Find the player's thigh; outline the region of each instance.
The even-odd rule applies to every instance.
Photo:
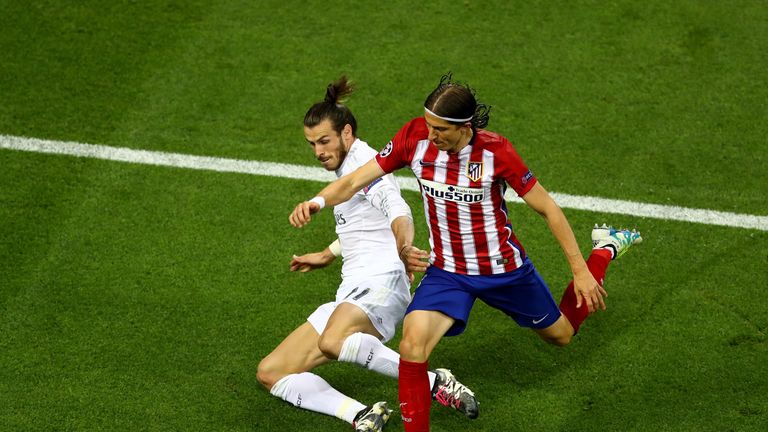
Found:
[[[448,272],[430,265],[421,281],[408,308],[406,317],[410,316],[414,324],[409,325],[414,342],[422,343],[422,333],[419,329],[422,323],[430,327],[434,321],[443,319],[425,319],[421,317],[439,317],[446,316],[451,319],[452,324],[447,332],[441,332],[440,336],[444,335],[453,336],[461,334],[465,329],[476,297],[467,287],[466,276]],[[436,312],[441,315],[424,314],[420,312]]]
[[[518,325],[538,330],[548,328],[557,322],[561,314],[559,308],[546,283],[528,259],[523,266],[513,272],[500,275],[474,277],[474,284],[477,296],[488,305],[502,311],[515,320]]]
[[[351,303],[345,302],[341,302],[336,307],[329,319],[325,329],[321,337],[330,337],[343,339],[352,334],[360,332],[370,334],[380,339],[383,337],[373,324],[366,312],[359,307]]]
[[[320,365],[331,361],[322,353],[318,347],[319,334],[309,322],[305,322],[297,328],[290,334],[268,355],[259,363],[258,372],[260,380],[276,381],[286,375],[308,371]]]
[[[394,271],[388,273],[363,277],[345,278],[337,293],[336,306],[357,307],[367,316],[367,321],[359,314],[351,314],[339,311],[333,319],[343,319],[345,324],[336,328],[346,329],[351,325],[357,327],[352,333],[360,331],[374,335],[384,342],[388,341],[395,335],[397,326],[402,320],[411,298],[410,293],[410,283],[404,271]]]

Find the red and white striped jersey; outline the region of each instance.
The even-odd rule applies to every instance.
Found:
[[[409,166],[419,182],[423,199],[425,216],[430,232],[431,264],[450,272],[472,275],[485,275],[509,272],[521,266],[525,257],[525,251],[515,235],[509,219],[504,194],[508,183],[519,196],[525,195],[537,181],[508,140],[498,134],[483,130],[476,130],[471,143],[456,154],[441,151],[428,140],[428,130],[423,117],[418,117],[406,124],[376,157],[378,163],[387,174],[404,166]]]

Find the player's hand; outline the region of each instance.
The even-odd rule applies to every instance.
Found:
[[[293,255],[290,265],[290,271],[298,271],[303,273],[329,265],[336,257],[331,253],[324,252],[318,252],[306,254],[299,256]]]
[[[320,209],[319,204],[310,201],[306,201],[297,205],[289,217],[289,221],[294,227],[298,228],[302,227],[310,222],[312,214],[317,213]]]
[[[402,247],[399,253],[399,257],[404,264],[407,272],[409,273],[409,278],[412,278],[413,272],[425,272],[429,265],[430,265],[428,261],[429,257],[429,253],[411,245],[407,245]]]
[[[577,300],[577,309],[585,302],[590,313],[595,311],[599,308],[605,311],[606,307],[604,299],[608,294],[605,290],[595,279],[589,271],[581,273],[580,275],[574,275],[574,289]]]

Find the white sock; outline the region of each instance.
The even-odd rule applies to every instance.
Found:
[[[337,417],[351,424],[358,412],[367,407],[359,402],[344,395],[330,386],[324,379],[312,373],[304,372],[305,373],[287,375],[274,384],[270,392],[273,395],[301,408]]]
[[[351,335],[346,338],[342,346],[338,360],[353,363],[390,377],[398,378],[399,356],[395,351],[385,346],[377,337],[372,335],[358,332]]]
[[[372,335],[358,332],[351,335],[346,338],[342,346],[338,360],[357,364],[368,369],[396,379],[399,374],[399,354],[390,348],[384,345],[379,339]],[[433,372],[428,371],[430,390],[435,382],[436,376]]]

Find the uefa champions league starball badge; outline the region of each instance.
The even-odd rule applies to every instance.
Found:
[[[386,157],[391,153],[393,148],[393,144],[392,141],[389,141],[387,145],[380,151],[379,155],[382,157]]]

